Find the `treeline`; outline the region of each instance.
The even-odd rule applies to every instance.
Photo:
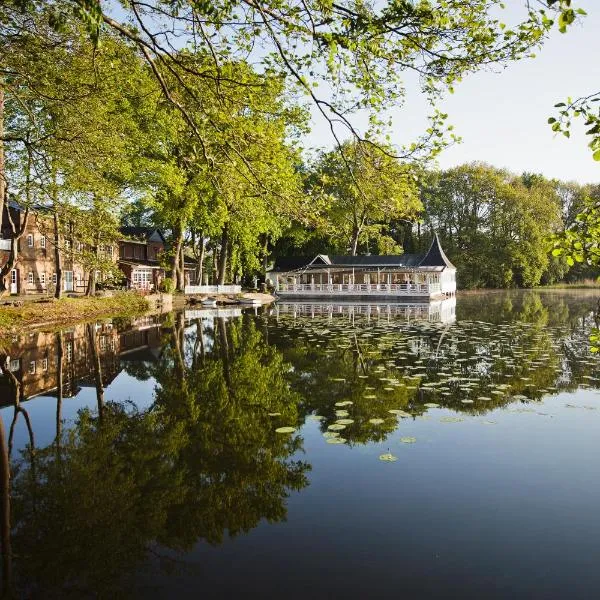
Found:
[[[600,201],[600,185],[586,185],[546,178],[541,175],[526,173],[519,175],[481,163],[472,163],[441,171],[414,171],[414,178],[405,181],[401,190],[394,210],[388,190],[381,186],[378,190],[388,200],[378,205],[382,210],[369,210],[360,196],[336,190],[330,213],[324,212],[319,226],[312,228],[294,226],[276,243],[275,252],[285,255],[314,255],[318,252],[344,254],[351,252],[379,254],[404,252],[424,253],[430,245],[433,235],[437,233],[448,256],[457,267],[458,286],[463,289],[486,287],[500,288],[533,286],[598,277],[599,270],[583,261],[570,264],[565,257],[552,255],[550,237],[573,226],[579,214],[591,203]],[[359,231],[358,244],[353,236],[356,214],[364,216],[364,226]]]

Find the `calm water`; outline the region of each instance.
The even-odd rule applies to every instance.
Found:
[[[545,598],[596,598],[600,596],[600,362],[586,347],[597,297],[589,293],[521,293],[477,294],[426,307],[283,305],[256,310],[207,310],[78,326],[56,333],[33,333],[7,342],[9,353],[0,382],[4,459],[10,461],[10,487],[2,482],[3,583],[21,598]]]

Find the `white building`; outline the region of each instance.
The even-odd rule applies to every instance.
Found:
[[[449,260],[445,254],[436,235],[428,251],[424,255],[406,254],[395,256],[374,255],[350,256],[338,256],[318,255],[312,259],[299,257],[285,257],[277,259],[272,269],[267,272],[267,279],[277,295],[283,298],[336,298],[356,299],[375,298],[384,299],[413,298],[441,298],[455,295],[456,289],[456,268]]]

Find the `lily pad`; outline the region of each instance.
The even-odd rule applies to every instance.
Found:
[[[344,419],[340,419],[336,420],[335,424],[348,425],[349,425],[355,422],[354,421],[353,419],[346,418]]]
[[[411,414],[403,410],[399,409],[391,409],[387,411],[391,414],[392,414],[406,418],[411,416]]]
[[[339,437],[336,437],[332,438],[328,438],[327,441],[328,444],[344,444],[346,441],[346,439]]]
[[[288,426],[284,427],[280,427],[276,429],[276,433],[285,434],[294,433],[296,430],[296,428]]]
[[[272,413],[268,413],[268,416],[273,417],[281,416],[281,413],[279,412],[274,412]]]
[[[405,436],[407,437],[404,437],[400,438],[400,442],[407,444],[411,444],[416,442],[417,441],[415,437]]]
[[[382,454],[379,456],[379,460],[386,462],[395,462],[399,459],[397,457],[388,452],[389,453]]]
[[[338,431],[342,430],[346,428],[346,425],[338,423],[335,423],[328,426],[328,430],[333,431]]]
[[[442,417],[439,422],[448,423],[455,423],[464,421],[464,419],[460,417],[455,417],[445,416],[447,417]]]
[[[323,433],[323,437],[327,439],[332,438],[338,437],[341,435],[337,432],[333,431],[327,431]]]
[[[384,423],[384,419],[378,418],[371,418],[373,419],[369,419],[369,423],[376,425],[378,425]]]
[[[435,403],[425,403],[424,406],[428,408],[439,408],[439,404]]]

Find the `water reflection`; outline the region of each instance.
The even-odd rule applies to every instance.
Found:
[[[327,316],[331,319],[335,316],[345,315],[352,322],[355,316],[366,317],[368,322],[374,321],[389,320],[393,318],[402,318],[408,320],[424,320],[447,323],[455,322],[456,316],[456,297],[439,300],[432,300],[427,302],[371,303],[342,302],[330,303],[319,301],[293,302],[278,302],[274,307],[275,314],[290,314],[294,316],[309,316],[313,319],[317,316]]]
[[[289,368],[277,350],[267,344],[255,320],[215,318],[210,328],[198,318],[187,328],[183,312],[172,316],[160,328],[119,330],[91,324],[76,330],[69,338],[81,354],[72,362],[89,367],[89,373],[73,369],[79,388],[89,381],[95,387],[97,409],[82,408],[66,432],[61,432],[57,415],[56,444],[36,449],[33,438],[15,462],[12,483],[12,539],[6,538],[4,557],[18,556],[16,589],[25,594],[62,597],[65,590],[74,595],[119,593],[124,576],[140,565],[150,552],[158,556],[164,548],[187,552],[201,538],[212,544],[221,543],[224,535],[235,536],[254,528],[262,518],[274,523],[286,518],[285,500],[291,491],[306,487],[308,463],[292,458],[302,448],[302,438],[276,435],[269,414],[276,412],[295,423],[298,419],[298,398],[290,390],[285,375]],[[124,367],[130,370],[132,356],[137,353],[135,376],[156,380],[156,393],[150,409],[140,410],[131,402],[105,402],[104,389],[115,376],[104,365],[114,365],[120,348],[124,355]],[[7,371],[5,386],[40,393],[42,384],[56,391],[60,406],[61,336],[40,337],[43,356],[53,356],[59,362],[40,384],[21,370]],[[20,361],[27,363],[40,352],[26,339]],[[4,402],[19,405],[18,395],[3,395]],[[152,352],[151,340],[160,345],[161,352]],[[110,343],[99,343],[108,329]],[[10,356],[17,356],[15,343]]]
[[[200,542],[213,545],[256,529],[262,521],[279,524],[287,519],[289,495],[307,487],[312,462],[324,454],[357,448],[392,442],[393,435],[408,423],[430,422],[433,432],[461,420],[482,420],[500,409],[546,416],[541,399],[587,387],[600,388],[598,361],[587,350],[587,333],[593,322],[593,304],[568,296],[527,293],[467,297],[459,301],[456,322],[422,314],[329,307],[280,304],[256,314],[235,309],[186,311],[161,317],[78,325],[60,332],[30,334],[11,341],[1,359],[0,397],[3,409],[0,413],[0,511],[4,591],[28,597],[146,595],[138,577],[142,568],[165,574],[199,568],[189,557]],[[317,427],[322,444],[305,457],[305,432]],[[52,406],[52,418],[36,418],[36,406]],[[27,434],[23,444],[13,442],[20,422]],[[127,395],[116,399],[113,391],[128,380]],[[39,444],[39,433],[50,430],[52,443]],[[293,427],[293,434],[276,433],[280,427]],[[68,404],[84,397],[91,400],[86,404]]]

